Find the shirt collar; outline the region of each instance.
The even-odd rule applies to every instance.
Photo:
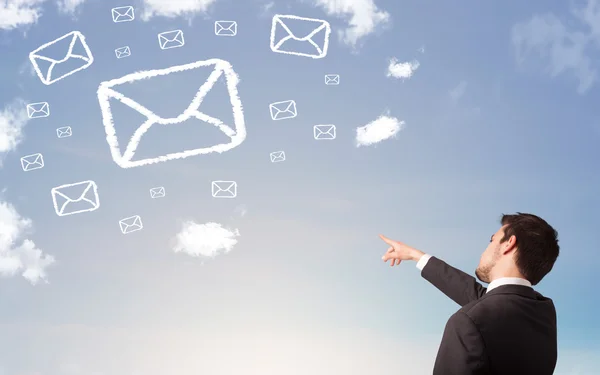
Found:
[[[487,288],[486,293],[499,286],[504,285],[519,285],[531,287],[532,285],[528,280],[520,278],[512,277],[503,277],[494,280],[490,282]]]

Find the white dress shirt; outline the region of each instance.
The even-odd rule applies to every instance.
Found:
[[[532,285],[528,280],[520,278],[512,277],[504,277],[493,280],[487,287],[486,293],[495,288],[502,285],[521,285],[531,287]],[[417,268],[422,271],[425,266],[431,257],[432,256],[428,254],[424,254],[418,261],[416,265]]]

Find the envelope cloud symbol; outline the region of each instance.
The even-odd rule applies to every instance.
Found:
[[[270,158],[271,162],[278,162],[285,161],[285,152],[283,151],[278,151],[270,153]]]
[[[237,183],[234,181],[212,181],[212,196],[216,198],[235,198],[237,195]]]
[[[269,106],[272,120],[279,120],[295,118],[297,115],[297,111],[296,102],[293,100],[288,100],[272,103]]]
[[[29,58],[37,75],[45,85],[50,85],[77,72],[87,68],[92,64],[94,60],[91,52],[85,41],[85,37],[78,31],[73,31],[65,35],[41,46],[29,54]],[[49,50],[55,44],[65,47],[62,59],[57,59],[46,56],[44,56]],[[80,55],[73,52],[75,46],[82,47],[84,51],[84,55]],[[39,65],[40,60],[50,64],[44,71]],[[69,69],[65,70],[67,65]]]
[[[115,51],[116,57],[120,59],[121,58],[127,57],[131,55],[130,48],[129,46],[125,46],[115,49]]]
[[[57,128],[56,130],[58,139],[59,138],[63,138],[72,136],[72,130],[70,126],[68,126],[66,127]]]
[[[43,155],[39,153],[35,153],[37,154],[33,154],[21,157],[21,163],[23,171],[29,171],[43,168],[44,164]]]
[[[50,115],[49,104],[46,102],[38,102],[40,103],[35,103],[27,104],[26,109],[27,107],[27,113],[29,118],[31,119],[47,117]]]
[[[66,216],[79,213],[95,211],[100,207],[97,184],[93,181],[89,180],[75,183],[62,185],[51,189],[51,193],[56,214],[59,216]]]
[[[336,137],[336,129],[335,125],[315,125],[313,128],[314,134],[314,138],[318,140],[328,140],[335,139]]]
[[[282,15],[276,14],[273,18],[270,39],[270,47],[273,52],[301,56],[310,57],[314,59],[322,58],[327,55],[331,30],[330,24],[326,21],[318,19],[307,18],[290,15]],[[297,46],[301,45],[308,51],[315,51],[311,53],[300,52],[298,48],[294,48],[294,44]],[[280,39],[277,38],[278,31],[286,36]],[[294,28],[292,24],[302,25],[303,27]],[[305,29],[310,29],[309,33],[301,31]]]
[[[166,195],[165,188],[163,187],[154,187],[156,188],[151,188],[150,191],[151,198],[158,198],[165,197]]]
[[[237,35],[237,22],[235,21],[215,21],[215,35],[220,36],[233,36]]]
[[[141,218],[139,215],[135,215],[130,217],[119,220],[119,225],[122,233],[124,234],[128,234],[143,229],[143,226]]]
[[[329,74],[325,75],[325,84],[328,85],[339,85],[340,81],[340,76],[337,74]]]
[[[160,47],[162,50],[181,47],[185,44],[183,33],[181,30],[172,30],[174,31],[169,31],[158,34],[158,38]]]
[[[124,22],[129,22],[134,20],[135,18],[134,8],[131,6],[124,6],[120,7],[112,8],[111,10],[113,22],[117,23]]]
[[[237,89],[239,78],[228,61],[217,59],[212,59],[164,69],[136,72],[117,79],[101,83],[97,92],[108,143],[113,160],[123,168],[128,168],[176,159],[180,159],[202,154],[227,151],[241,144],[246,139],[246,130],[242,106]],[[212,70],[207,80],[203,83],[185,110],[179,116],[172,118],[161,118],[152,111],[120,92],[122,88],[126,89],[128,84],[138,81],[186,71],[197,71],[200,77],[205,77],[203,69],[208,69]],[[190,119],[198,119],[201,126],[215,126],[230,138],[230,142],[189,150],[133,161],[137,147],[144,134],[154,126],[166,125],[182,123]],[[119,143],[116,133],[116,126],[113,122],[111,100],[116,100],[136,111],[147,119],[139,126],[127,144],[125,151],[121,154]],[[220,120],[204,113],[202,103],[204,98],[223,75],[225,82],[233,115],[233,124],[227,125]],[[174,127],[169,127],[176,133],[178,129]]]

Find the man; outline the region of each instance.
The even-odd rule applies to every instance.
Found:
[[[438,259],[409,246],[381,235],[382,240],[390,246],[383,258],[384,262],[391,261],[391,266],[399,265],[403,260],[415,260],[425,279],[462,307],[447,322],[434,366],[433,375],[552,375],[557,361],[557,339],[556,312],[553,302],[532,289],[532,285],[537,285],[552,268],[559,254],[557,233],[546,221],[532,214],[518,213],[514,215],[502,215],[501,227],[491,238],[490,243],[482,254],[475,274],[479,280],[489,284],[486,290],[476,279]]]

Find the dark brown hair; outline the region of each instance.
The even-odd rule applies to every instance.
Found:
[[[558,235],[557,231],[544,220],[536,215],[518,212],[512,215],[503,214],[500,222],[504,227],[504,236],[500,242],[506,242],[513,234],[516,238],[517,250],[515,254],[515,262],[521,274],[534,285],[538,284],[542,280],[544,276],[550,272],[559,254]]]

